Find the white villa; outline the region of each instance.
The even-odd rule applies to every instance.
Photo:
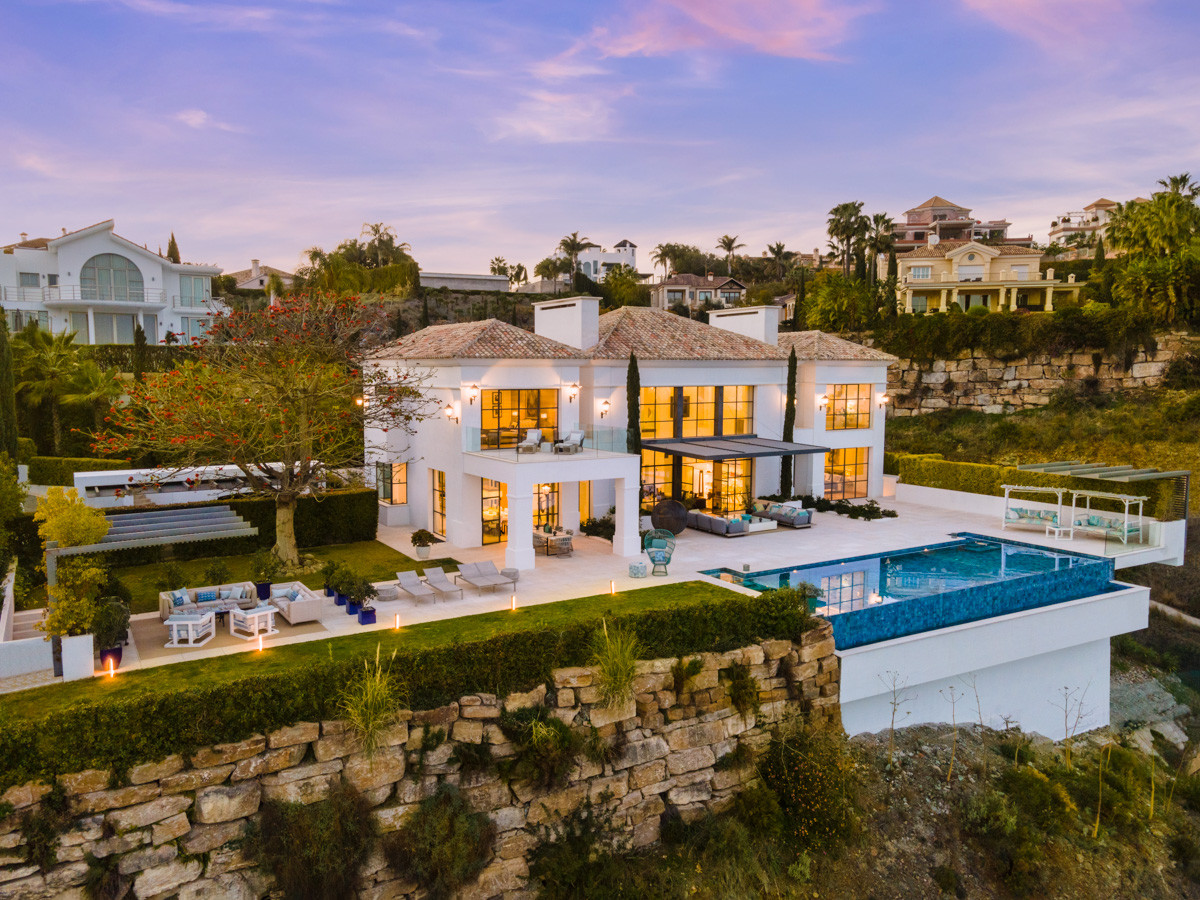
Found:
[[[375,366],[424,369],[441,414],[420,424],[415,436],[366,434],[375,469],[383,524],[426,528],[460,548],[505,543],[505,565],[522,570],[534,567],[533,531],[547,524],[578,530],[580,521],[615,509],[614,555],[637,556],[639,517],[662,498],[684,499],[719,516],[743,513],[753,498],[779,491],[781,463],[795,465],[794,492],[837,497],[877,497],[883,489],[882,463],[888,355],[817,332],[779,335],[777,306],[713,311],[709,326],[657,309],[626,307],[601,315],[597,297],[535,302],[535,332],[531,333],[496,320],[433,326],[400,339],[377,354]],[[627,373],[631,353],[637,358],[640,381],[641,454],[627,453]],[[782,441],[788,354],[794,345],[798,360],[795,431],[791,442]],[[573,431],[583,435],[578,452],[557,452],[555,444],[570,440]]]
[[[10,330],[17,331],[30,322],[54,333],[75,332],[78,344],[132,344],[136,325],[141,324],[150,343],[162,342],[170,331],[184,343],[205,333],[211,315],[224,307],[212,298],[212,277],[221,273],[220,267],[185,263],[177,264],[115,233],[112,219],[53,238],[29,238],[23,233],[19,242],[0,248],[0,302],[6,313]]]
[[[603,282],[609,271],[618,266],[624,265],[636,270],[636,244],[624,238],[615,244],[611,250],[603,247],[588,248],[578,255],[579,270],[586,276],[597,283]],[[561,256],[561,252],[555,255]]]

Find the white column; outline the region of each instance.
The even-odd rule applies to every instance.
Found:
[[[945,313],[948,311],[947,302],[947,292],[944,288],[940,290],[940,295],[939,308],[940,312]]]
[[[618,556],[629,557],[638,555],[641,551],[638,533],[638,528],[640,513],[640,482],[636,479],[615,479],[616,500],[615,505],[615,531],[613,545],[613,553]]]
[[[533,569],[535,562],[535,552],[532,544],[533,522],[533,497],[530,485],[520,485],[509,483],[507,496],[508,510],[508,539],[505,555],[505,566],[520,569]]]
[[[90,307],[87,308],[87,319],[88,335],[86,340],[78,343],[84,343],[91,344],[95,343],[96,333],[94,319],[94,310]],[[70,319],[68,313],[68,328]]]
[[[998,301],[997,302],[996,311],[1003,311],[1005,305],[1007,289],[1002,284],[999,289]]]
[[[560,523],[564,528],[578,532],[580,523],[579,504],[579,482],[561,482],[559,489],[559,515]]]
[[[1047,285],[1046,289],[1045,306],[1044,312],[1052,312],[1054,308],[1053,303],[1054,285]]]
[[[913,307],[912,303],[913,293],[911,289],[905,289],[904,294],[904,311],[907,313],[913,313]]]

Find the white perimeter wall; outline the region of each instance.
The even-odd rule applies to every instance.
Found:
[[[1125,584],[1120,591],[839,652],[841,660],[841,703],[844,728],[849,735],[885,730],[892,723],[893,673],[903,687],[897,696],[904,701],[895,724],[951,723],[950,686],[960,695],[953,716],[960,723],[977,722],[975,687],[985,726],[1002,727],[1007,716],[1024,728],[1057,740],[1064,737],[1062,689],[1074,692],[1072,702],[1083,701],[1078,733],[1109,724],[1110,637],[1147,627],[1150,589]]]

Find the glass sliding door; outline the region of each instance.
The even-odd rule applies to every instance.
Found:
[[[430,470],[431,476],[431,525],[431,529],[435,534],[444,537],[446,532],[446,481],[444,472],[437,470]]]
[[[507,541],[507,520],[508,516],[507,501],[507,485],[503,482],[482,478],[481,505],[482,542],[485,545],[501,543]]]
[[[553,527],[560,524],[559,511],[559,484],[534,484],[534,526],[538,529],[548,525]]]

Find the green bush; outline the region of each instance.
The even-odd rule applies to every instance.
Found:
[[[40,485],[63,486],[69,487],[74,485],[73,476],[75,472],[125,470],[131,466],[128,461],[93,458],[77,458],[34,456],[28,462],[28,475],[30,483]]]
[[[37,446],[35,441],[31,438],[19,437],[17,444],[18,462],[26,464],[37,455]]]
[[[533,707],[513,712],[502,712],[498,725],[504,734],[516,747],[517,752],[514,757],[501,761],[501,774],[507,779],[519,781],[531,781],[544,788],[560,787],[565,784],[583,748],[584,741],[582,737],[544,707]]]
[[[602,803],[596,803],[589,797],[557,824],[533,826],[528,829],[541,840],[529,857],[529,883],[538,888],[538,896],[544,900],[599,900],[638,896],[636,889],[627,891],[629,872],[621,856],[629,850],[628,840],[614,825],[612,812]]]
[[[274,876],[276,884],[286,900],[337,900],[354,895],[359,888],[359,870],[378,842],[377,828],[370,804],[362,795],[347,783],[339,781],[332,788],[328,799],[308,805],[269,800],[262,803],[259,822],[249,838],[250,854]]]
[[[414,812],[406,817],[399,829],[384,840],[384,852],[389,864],[401,877],[415,879],[431,900],[445,900],[476,879],[490,858],[497,828],[486,814],[475,811],[454,785],[441,783],[433,796],[422,801]]]
[[[727,688],[731,704],[743,719],[747,719],[752,715],[757,716],[760,711],[759,694],[760,687],[758,682],[751,673],[748,666],[735,662],[729,667]]]
[[[0,789],[35,778],[99,767],[127,767],[210,744],[236,741],[298,722],[336,718],[342,687],[361,673],[363,655],[238,679],[218,685],[188,685],[151,695],[81,702],[45,718],[6,722],[0,729]],[[412,709],[433,709],[471,693],[527,691],[550,680],[553,668],[586,665],[592,654],[592,638],[600,622],[600,615],[567,626],[519,631],[456,645],[398,651],[392,669],[406,680]],[[723,652],[768,639],[797,639],[816,624],[807,607],[812,591],[786,588],[754,596],[732,595],[717,602],[669,607],[607,618],[610,625],[636,632],[647,658],[672,658],[706,652]]]

